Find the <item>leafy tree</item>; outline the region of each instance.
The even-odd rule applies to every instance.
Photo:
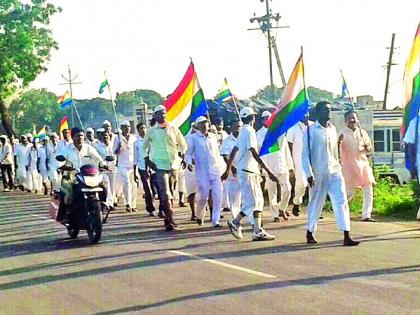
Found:
[[[45,125],[50,126],[52,130],[57,130],[62,115],[63,115],[57,102],[57,96],[53,93],[49,92],[44,89],[39,90],[31,90],[23,94],[19,99],[12,101],[9,112],[12,119],[12,124],[15,131],[19,134],[31,132],[35,126],[36,130],[40,130]]]
[[[117,112],[122,114],[125,116],[129,116],[134,114],[134,107],[140,103],[145,102],[152,110],[156,106],[162,104],[163,100],[162,96],[158,93],[152,90],[142,89],[138,89],[138,90],[126,92],[121,93],[116,95],[116,108]]]
[[[277,101],[281,99],[283,92],[283,88],[279,88],[275,86],[274,87],[274,95],[270,85],[268,85],[262,89],[258,90],[255,96],[250,97],[251,100],[260,99],[267,101],[271,103],[277,103]]]
[[[0,8],[0,111],[2,124],[5,131],[9,136],[15,133],[10,123],[8,98],[15,94],[19,89],[25,87],[36,78],[39,73],[46,70],[45,64],[50,58],[50,50],[57,47],[57,43],[52,39],[51,32],[47,27],[50,21],[50,16],[62,10],[44,0],[32,0],[29,4],[24,5],[18,0],[2,0]]]
[[[102,122],[106,119],[114,123],[114,116],[111,101],[101,98],[93,98],[95,99],[79,100],[75,100],[77,108],[83,124],[85,128],[90,127],[97,128],[102,126]],[[71,113],[71,108],[69,107],[64,109],[64,113],[70,117]],[[75,115],[75,125],[79,125],[79,123]]]

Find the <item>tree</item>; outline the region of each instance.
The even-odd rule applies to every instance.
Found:
[[[5,131],[9,136],[15,133],[10,123],[8,98],[14,94],[20,89],[25,87],[36,78],[38,74],[46,70],[45,63],[50,60],[50,52],[53,48],[58,49],[57,43],[52,39],[51,32],[47,27],[50,22],[50,16],[62,10],[47,2],[47,0],[32,0],[29,4],[24,5],[18,0],[2,0],[0,8],[0,111],[2,124]]]
[[[12,122],[13,130],[19,134],[31,132],[35,126],[35,130],[40,130],[43,126],[47,125],[51,127],[51,130],[58,130],[58,126],[63,114],[57,102],[57,97],[54,93],[50,92],[45,89],[38,90],[31,90],[23,94],[19,99],[12,101],[9,112]]]
[[[152,109],[156,106],[162,104],[163,100],[162,96],[158,93],[152,90],[142,89],[138,89],[138,90],[126,92],[121,93],[116,95],[116,111],[126,116],[130,116],[134,114],[134,106],[144,102]]]

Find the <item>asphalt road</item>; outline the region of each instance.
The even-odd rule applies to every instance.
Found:
[[[364,223],[355,218],[352,222],[353,236],[363,242],[359,247],[347,248],[342,246],[342,235],[337,230],[333,216],[327,216],[320,225],[317,237],[319,244],[310,246],[305,243],[305,215],[287,222],[270,223],[267,212],[265,227],[278,237],[274,242],[251,242],[250,227],[245,229],[245,239],[239,242],[231,236],[223,219],[224,229],[213,229],[208,222],[202,228],[189,221],[188,208],[174,208],[179,229],[175,232],[164,232],[161,219],[148,217],[141,206],[139,213],[127,214],[119,209],[104,227],[103,237],[98,245],[90,246],[85,231],[75,240],[69,240],[65,228],[48,218],[49,198],[23,193],[0,193],[0,314],[124,314],[128,313],[155,314],[399,314],[420,314],[420,224],[415,222],[389,222]]]

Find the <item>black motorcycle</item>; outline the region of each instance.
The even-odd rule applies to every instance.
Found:
[[[106,191],[102,184],[103,176],[100,171],[107,168],[101,164],[98,166],[88,164],[81,167],[79,171],[76,170],[71,166],[66,165],[61,168],[66,171],[63,175],[63,180],[69,180],[71,176],[75,176],[76,180],[73,186],[72,201],[70,205],[65,205],[64,200],[64,193],[60,191],[55,194],[60,200],[60,204],[57,221],[60,221],[63,225],[67,227],[68,233],[71,239],[77,238],[80,230],[86,230],[91,244],[95,244],[99,242],[102,234],[102,224],[106,222],[109,212],[103,221],[102,213],[104,209],[104,202],[106,199]],[[67,161],[64,156],[57,156],[56,159],[61,162]],[[113,157],[109,156],[104,160],[109,161],[114,161]]]

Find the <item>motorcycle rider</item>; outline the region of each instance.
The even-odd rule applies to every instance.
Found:
[[[73,143],[68,145],[60,154],[65,158],[66,162],[62,169],[65,170],[79,170],[83,165],[90,164],[99,165],[103,160],[95,148],[85,143],[85,134],[83,129],[76,127],[71,129],[71,135]],[[75,173],[70,171],[68,178],[63,178],[61,186],[61,190],[64,194],[64,205],[67,206],[71,205],[73,200],[73,186],[76,182]],[[60,207],[57,219],[62,218],[63,212],[62,207]]]

